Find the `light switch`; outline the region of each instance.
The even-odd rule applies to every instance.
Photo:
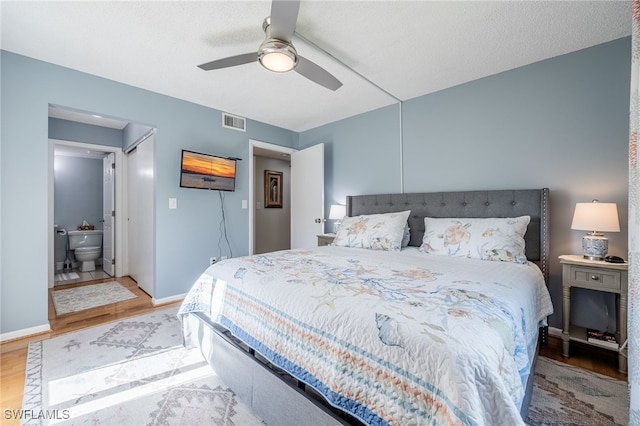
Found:
[[[169,198],[169,209],[177,209],[177,199],[175,198]]]
[[[248,201],[246,200],[242,200],[242,209],[247,209],[248,207]]]

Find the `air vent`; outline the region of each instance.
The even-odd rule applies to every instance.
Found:
[[[246,132],[246,122],[245,118],[240,117],[231,115],[223,112],[222,117],[222,125],[224,128],[228,128],[244,132]]]

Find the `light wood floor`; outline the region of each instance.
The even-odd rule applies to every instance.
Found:
[[[47,338],[86,327],[93,326],[131,316],[141,314],[179,304],[179,302],[157,306],[152,305],[150,296],[138,288],[136,282],[129,277],[115,279],[121,284],[140,297],[110,305],[60,316],[56,316],[51,297],[49,297],[49,319],[52,331],[10,341],[0,344],[0,402],[2,425],[18,425],[20,420],[8,420],[5,416],[5,410],[20,410],[22,406],[27,350],[29,342]],[[552,359],[626,381],[628,377],[617,372],[617,356],[615,352],[576,343],[572,342],[570,359],[562,358],[562,341],[558,338],[550,335],[548,345],[540,349],[540,354]],[[59,286],[55,288],[69,288],[81,285],[92,284],[113,280],[105,279],[87,283]]]
[[[572,341],[570,347],[570,357],[566,359],[562,357],[562,341],[559,337],[553,336],[549,336],[547,345],[541,348],[539,354],[548,358],[574,366],[580,367],[600,374],[622,380],[627,380],[627,375],[618,372],[618,353],[613,351],[584,344]]]
[[[22,406],[27,352],[29,342],[41,340],[72,331],[128,317],[145,313],[179,304],[181,302],[152,306],[151,297],[138,288],[137,283],[128,277],[114,279],[139,297],[109,305],[94,308],[75,313],[56,316],[51,296],[49,295],[49,312],[48,316],[52,331],[12,340],[0,344],[0,425],[19,425],[21,421],[12,418],[8,420],[6,410],[20,410]],[[65,285],[57,285],[55,289],[63,289],[104,282],[113,281],[113,277],[87,282]]]

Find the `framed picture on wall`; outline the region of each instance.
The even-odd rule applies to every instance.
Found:
[[[264,204],[265,208],[283,208],[282,198],[283,200],[283,189],[282,185],[283,173],[269,170],[264,170],[264,184],[265,202]]]

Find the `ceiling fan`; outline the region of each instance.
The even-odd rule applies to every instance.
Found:
[[[334,91],[341,87],[342,83],[328,72],[313,62],[299,55],[291,42],[295,29],[300,5],[300,1],[280,0],[273,0],[271,8],[271,16],[265,18],[262,26],[265,33],[265,39],[260,46],[257,52],[247,53],[225,58],[202,64],[197,66],[206,71],[236,66],[257,61],[268,70],[281,73],[293,70],[310,80],[322,86]]]

